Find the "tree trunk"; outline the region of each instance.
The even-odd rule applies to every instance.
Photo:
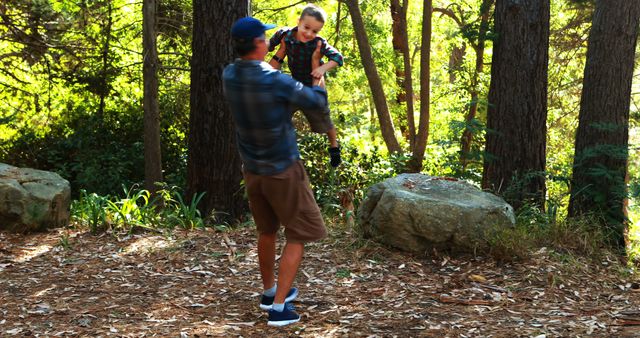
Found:
[[[525,201],[531,201],[543,209],[545,197],[545,181],[544,177],[546,148],[547,87],[550,5],[549,0],[497,0],[495,14],[495,28],[497,36],[494,46],[487,118],[486,150],[482,186],[501,194],[517,209],[521,207]]]
[[[161,156],[160,123],[158,96],[158,83],[157,72],[159,63],[156,42],[156,0],[143,0],[143,72],[144,94],[143,104],[144,112],[144,150],[145,172],[145,189],[154,194],[158,189],[155,183],[163,181]]]
[[[408,0],[403,0],[402,6],[399,0],[391,0],[390,8],[393,20],[392,29],[392,39],[393,47],[397,55],[401,57],[403,61],[403,67],[396,69],[396,76],[400,91],[397,97],[397,103],[406,102],[407,114],[407,122],[408,130],[406,134],[412,152],[414,148],[416,136],[414,114],[411,57],[409,49],[407,26],[407,20]]]
[[[597,0],[589,38],[576,141],[569,215],[575,216],[593,213],[601,218],[602,223],[612,231],[613,239],[624,249],[625,200],[627,192],[625,178],[627,174],[628,152],[629,115],[635,51],[640,17],[640,0]]]
[[[109,59],[110,45],[112,36],[113,16],[113,8],[111,0],[106,0],[107,6],[107,21],[104,28],[104,42],[102,50],[102,57],[101,82],[99,106],[97,114],[97,118],[101,127],[103,122],[106,103],[106,99],[109,94],[109,78],[108,74],[110,70]]]
[[[476,42],[472,44],[476,56],[474,72],[472,76],[470,93],[471,99],[468,112],[465,118],[465,126],[461,139],[461,148],[460,159],[462,170],[465,171],[469,160],[469,155],[473,138],[473,133],[470,127],[477,114],[479,95],[479,76],[483,73],[484,63],[484,55],[486,36],[489,29],[491,9],[495,0],[483,0],[480,11],[481,15],[480,25]]]
[[[430,53],[432,30],[432,0],[424,0],[423,9],[422,38],[420,64],[420,114],[418,130],[415,149],[413,151],[412,161],[409,165],[411,171],[420,172],[422,168],[422,163],[429,133],[430,115]]]
[[[335,31],[335,40],[333,44],[333,46],[337,49],[339,49],[338,45],[340,37],[340,31],[342,19],[341,17],[341,13],[342,3],[338,2],[337,14],[336,17],[337,17]]]
[[[249,1],[223,0],[193,0],[193,31],[191,71],[190,123],[187,174],[187,201],[197,193],[206,192],[199,208],[205,217],[212,211],[216,212],[217,221],[238,219],[244,210],[243,194],[240,188],[241,174],[241,161],[237,150],[235,130],[231,113],[222,93],[222,72],[224,67],[233,60],[234,55],[231,43],[230,28],[236,20],[249,14]]]
[[[401,151],[401,148],[395,135],[393,122],[390,113],[383,87],[373,59],[361,12],[359,7],[358,0],[343,0],[347,5],[351,16],[362,63],[370,86],[375,106],[380,124],[381,133],[388,150],[392,153]]]

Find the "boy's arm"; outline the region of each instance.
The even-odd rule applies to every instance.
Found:
[[[286,55],[286,44],[282,38],[280,41],[280,45],[277,51],[274,55],[269,62],[269,66],[270,65],[275,69],[280,69]]]
[[[329,62],[333,61],[337,64],[333,67],[338,66],[342,66],[344,62],[344,59],[342,54],[334,47],[330,45],[327,41],[323,39],[322,42],[322,46],[321,51],[323,55],[327,57],[330,61]]]
[[[283,39],[290,29],[285,27],[278,30],[272,36],[269,40],[269,44],[268,51],[273,51],[276,47]]]
[[[336,67],[344,65],[344,59],[341,53],[335,48],[329,44],[326,40],[323,39],[319,41],[320,49],[321,54],[327,57],[329,60],[328,62],[317,68],[312,71],[312,75],[314,78],[318,78],[324,75],[328,71]]]
[[[330,60],[330,61],[314,69],[311,73],[311,75],[315,78],[319,78],[323,77],[326,72],[340,65],[336,62],[332,60]]]

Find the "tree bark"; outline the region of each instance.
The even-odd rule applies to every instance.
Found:
[[[492,190],[503,195],[517,210],[528,200],[544,209],[545,191],[545,181],[544,177],[546,149],[547,86],[550,6],[549,0],[496,0],[495,25],[497,36],[494,46],[487,118],[486,150],[482,183],[483,188]]]
[[[233,60],[234,55],[231,43],[230,28],[237,19],[249,15],[249,1],[223,0],[193,0],[193,31],[191,71],[190,123],[187,174],[187,201],[197,193],[207,192],[199,207],[204,217],[216,211],[217,221],[225,220],[231,221],[242,215],[245,205],[240,187],[241,176],[241,161],[237,150],[235,130],[231,113],[222,93],[222,72],[224,67]]]
[[[422,168],[422,163],[429,133],[430,115],[430,53],[432,30],[432,0],[424,0],[423,7],[422,40],[421,46],[420,69],[420,114],[417,137],[410,167],[411,171],[420,172]]]
[[[600,217],[602,224],[612,230],[614,240],[624,249],[624,230],[626,219],[625,201],[627,190],[625,179],[627,174],[628,158],[629,114],[635,53],[640,15],[640,0],[597,0],[588,45],[576,140],[569,215],[576,216],[593,213]]]
[[[156,182],[163,182],[161,151],[160,126],[160,118],[158,96],[158,81],[157,74],[159,61],[158,57],[156,41],[156,0],[143,0],[143,77],[144,97],[143,101],[144,115],[144,149],[145,171],[145,189],[154,194],[158,189]]]
[[[400,152],[401,148],[395,135],[394,128],[382,83],[373,59],[361,12],[359,7],[358,0],[343,0],[346,4],[350,13],[363,67],[368,80],[377,114],[383,139],[390,153]]]
[[[396,70],[396,76],[400,91],[397,97],[397,103],[406,102],[406,112],[408,130],[406,134],[412,152],[415,147],[415,143],[416,137],[413,100],[413,95],[411,57],[409,49],[407,25],[407,20],[408,0],[403,0],[402,5],[399,0],[391,0],[390,7],[393,21],[392,28],[392,39],[393,47],[397,55],[403,59],[403,67]]]

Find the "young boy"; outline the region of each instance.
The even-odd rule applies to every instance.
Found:
[[[333,47],[323,38],[317,35],[324,25],[326,14],[322,9],[314,5],[310,4],[304,8],[298,21],[297,27],[280,29],[270,38],[269,51],[273,51],[278,45],[280,47],[269,63],[274,69],[280,69],[286,55],[288,59],[288,65],[293,78],[308,86],[312,84],[313,78],[322,78],[326,72],[338,66],[343,66],[343,57],[339,51]],[[312,116],[307,116],[313,132],[326,132],[330,145],[328,150],[330,155],[330,162],[333,167],[337,167],[341,163],[340,150],[337,140],[337,134],[327,109],[323,122]],[[328,63],[313,64],[312,56],[318,47],[321,54],[329,58]]]

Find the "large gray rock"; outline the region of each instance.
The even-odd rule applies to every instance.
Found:
[[[70,183],[56,173],[27,168],[20,168],[0,163],[0,228],[16,232],[27,232],[47,229],[53,227],[60,227],[68,224],[70,213]]]
[[[482,191],[469,183],[432,177],[420,174],[403,174],[371,186],[358,211],[358,219],[364,234],[399,249],[422,254],[435,248],[460,252],[471,252],[487,247],[486,237],[497,230],[513,227],[515,223],[514,209],[500,197]]]

